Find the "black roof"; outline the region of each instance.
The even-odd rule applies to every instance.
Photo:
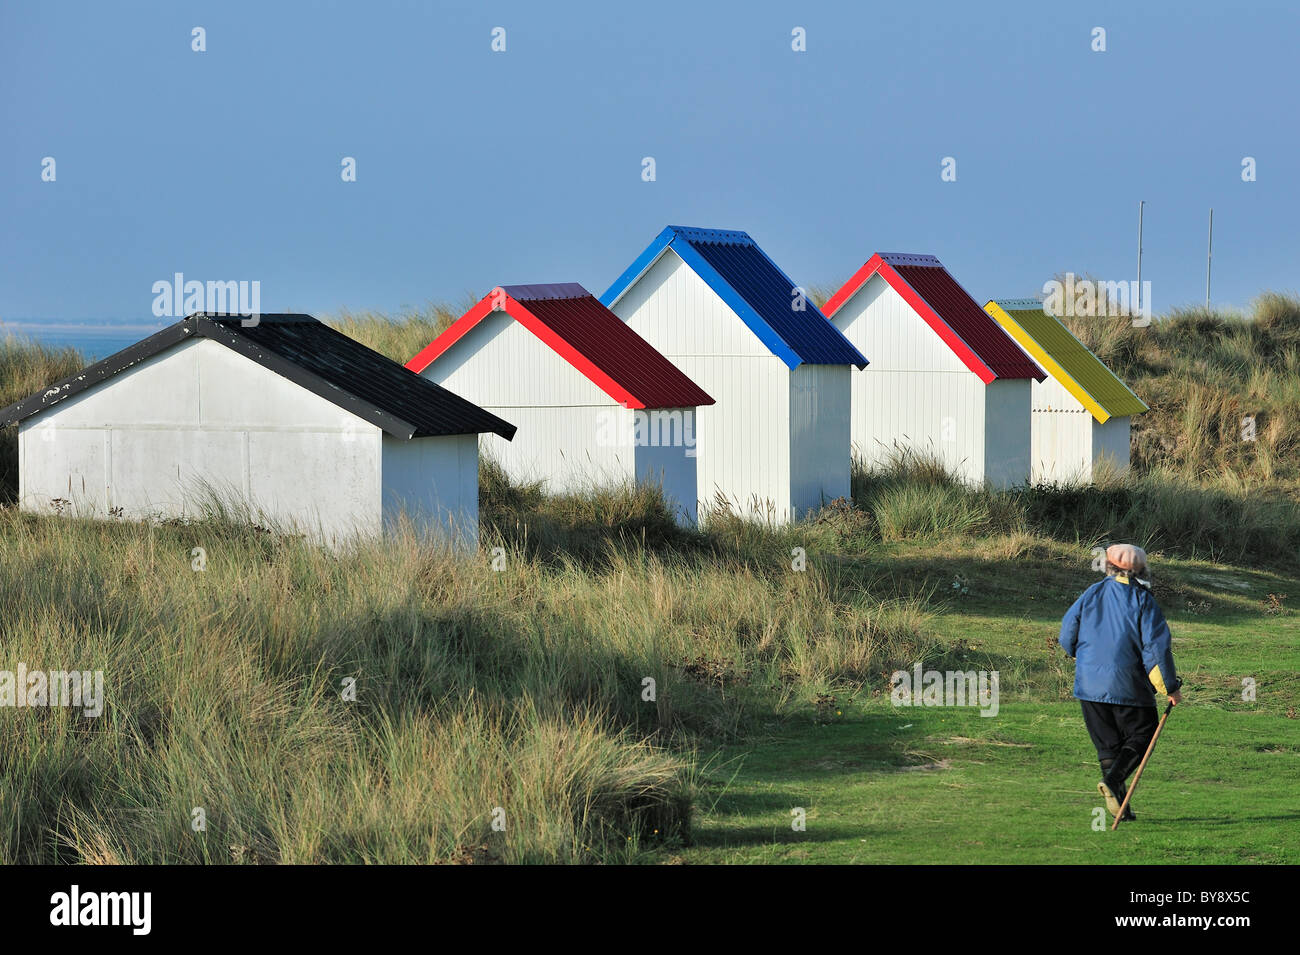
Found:
[[[306,314],[262,314],[256,324],[245,326],[246,318],[234,315],[196,313],[0,411],[0,426],[8,426],[54,406],[190,338],[207,338],[222,344],[394,436],[405,439],[490,432],[511,440],[516,427]]]

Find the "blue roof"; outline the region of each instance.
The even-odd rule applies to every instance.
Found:
[[[850,364],[862,369],[868,362],[811,301],[805,298],[803,311],[794,309],[795,285],[745,232],[668,226],[599,299],[607,307],[611,307],[650,267],[667,249],[671,249],[738,315],[771,352],[792,368],[800,364]]]

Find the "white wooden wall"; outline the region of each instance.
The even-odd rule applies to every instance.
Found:
[[[593,487],[645,479],[660,483],[680,522],[694,523],[698,493],[696,457],[687,457],[684,447],[637,446],[634,411],[623,407],[506,312],[492,312],[422,373],[426,376],[517,426],[513,442],[492,434],[481,435],[483,453],[492,456],[515,482],[542,481],[552,493],[582,492]],[[698,422],[693,419],[695,409],[656,409],[678,417],[698,443]],[[651,409],[648,425],[664,420]]]
[[[1130,436],[1131,417],[1111,417],[1103,424],[1090,417],[1092,424],[1092,461],[1094,466],[1103,459],[1108,459],[1111,465],[1121,472],[1126,472],[1130,466],[1131,441]]]
[[[624,482],[633,479],[635,460],[634,447],[601,442],[598,437],[606,430],[614,430],[609,422],[621,418],[624,409],[612,403],[603,407],[586,406],[523,408],[513,406],[495,407],[486,402],[483,407],[517,426],[516,435],[510,441],[491,433],[481,435],[481,452],[496,461],[513,481],[520,483],[542,482],[549,493],[580,493],[596,487]]]
[[[1034,379],[996,379],[984,387],[985,399],[985,422],[984,481],[998,488],[1024,485],[1030,480],[1031,462],[1031,385]]]
[[[704,281],[669,249],[611,309],[713,398],[716,404],[698,408],[699,449],[697,458],[699,497],[706,511],[712,508],[718,494],[725,498],[736,512],[780,522],[791,520],[797,509],[791,486],[791,375],[785,364],[770,351]]]
[[[695,407],[655,409],[644,413],[650,430],[658,433],[649,441],[635,447],[635,469],[638,480],[660,485],[677,521],[685,525],[694,525],[698,518],[698,424]],[[634,411],[622,412],[631,419]]]
[[[51,498],[71,499],[75,513],[102,517],[120,506],[126,518],[195,517],[208,488],[250,503],[268,519],[327,541],[379,533],[381,512],[380,429],[215,342],[197,338],[182,343],[25,422],[20,428],[20,501],[24,510],[52,514]]]
[[[803,364],[790,371],[791,493],[795,516],[802,516],[840,497],[849,498],[851,474],[851,376],[860,375],[858,369],[845,365],[813,365]]]
[[[927,456],[934,456],[970,483],[982,483],[985,476],[985,386],[880,275],[874,276],[834,315],[833,322],[870,362],[865,370],[852,373],[852,442],[854,454],[868,465],[884,464],[897,449],[909,449]]]
[[[393,528],[402,517],[410,521],[418,533],[427,533],[466,549],[476,549],[478,542],[478,435],[434,436],[404,440],[384,433],[382,440],[382,515],[385,528]]]
[[[1031,480],[1035,483],[1070,483],[1085,482],[1091,479],[1092,445],[1092,425],[1095,420],[1090,412],[1051,375],[1042,382],[1035,382],[1032,389],[1032,459]]]
[[[1130,417],[1111,418],[1104,424],[1098,423],[1092,414],[1051,375],[1043,381],[1033,384],[1032,479],[1034,483],[1087,483],[1093,480],[1095,464],[1104,456],[1122,471],[1127,470],[1130,460]]]

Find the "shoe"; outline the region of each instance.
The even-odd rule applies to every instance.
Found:
[[[1105,801],[1107,808],[1113,817],[1119,817],[1122,803],[1125,793],[1121,787],[1117,795],[1105,780],[1098,782],[1098,789]]]

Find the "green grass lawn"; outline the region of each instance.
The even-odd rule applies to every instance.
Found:
[[[983,718],[975,708],[894,707],[883,681],[854,699],[842,693],[815,712],[771,723],[763,736],[705,755],[692,846],[658,853],[656,859],[696,863],[1300,863],[1300,718],[1300,676],[1296,672],[1300,622],[1294,612],[1264,613],[1268,593],[1300,596],[1300,582],[1279,575],[1177,561],[1167,568],[1180,583],[1165,595],[1177,661],[1186,682],[1185,703],[1173,713],[1133,802],[1139,819],[1114,833],[1094,829],[1099,772],[1077,703],[1070,695],[1073,665],[1055,645],[1059,617],[1075,591],[1049,579],[1032,589],[1004,572],[983,581],[975,568],[966,568],[970,592],[931,622],[956,647],[937,668],[999,669],[1001,697],[998,715]],[[1242,701],[1242,677],[1256,679],[1256,701]],[[795,808],[806,811],[806,831],[791,828]]]
[[[1173,714],[1133,802],[1139,818],[1114,832],[1093,830],[1096,807],[1104,806],[1095,787],[1099,773],[1076,703],[1004,705],[997,718],[983,718],[968,710],[894,707],[875,701],[849,710],[829,725],[802,720],[765,742],[724,748],[704,773],[694,844],[674,854],[687,863],[1295,863],[1300,861],[1300,808],[1294,796],[1300,753],[1296,721],[1257,710],[1188,705]],[[806,832],[793,831],[791,811],[799,806],[807,811]]]

